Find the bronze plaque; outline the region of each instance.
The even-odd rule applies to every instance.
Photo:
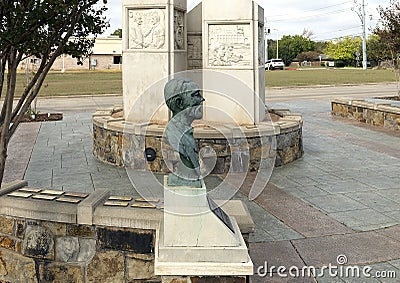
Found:
[[[104,206],[108,206],[121,207],[127,207],[129,204],[129,202],[124,202],[112,201],[108,201],[104,203]]]
[[[152,198],[138,198],[134,200],[137,202],[144,202],[157,203],[161,200],[160,199]]]
[[[90,194],[82,193],[75,193],[67,192],[69,193],[65,193],[64,196],[69,197],[85,198]]]
[[[55,199],[56,199],[57,196],[47,195],[42,195],[38,194],[40,195],[36,195],[31,198],[35,199],[46,200],[51,201]]]
[[[21,192],[32,193],[38,193],[42,191],[42,189],[28,188],[20,188],[22,189],[17,190]]]
[[[32,196],[33,194],[31,193],[17,192],[13,192],[6,195],[12,197],[24,198],[28,198]]]
[[[222,208],[220,208],[207,194],[207,198],[209,206],[212,211],[225,225],[228,228],[235,234],[234,228],[231,221],[229,216],[224,212]]]
[[[82,201],[81,200],[81,199],[72,198],[62,197],[60,198],[59,198],[55,201],[69,203],[77,204]]]
[[[109,200],[116,201],[130,201],[128,202],[132,201],[133,198],[131,197],[114,196],[111,196],[107,199]]]
[[[146,208],[155,209],[156,207],[156,206],[151,204],[147,204],[142,202],[140,204],[140,202],[138,203],[134,203],[130,206],[137,208]]]
[[[39,193],[42,194],[53,195],[58,196],[63,195],[64,193],[63,191],[55,190],[44,190],[41,192]]]

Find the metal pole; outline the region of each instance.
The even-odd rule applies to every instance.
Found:
[[[268,50],[268,39],[266,36],[265,42],[265,46],[266,50],[265,55],[265,61],[268,61],[268,55],[269,57]]]
[[[366,44],[366,19],[365,4],[365,0],[362,0],[362,20],[363,38],[362,48],[363,54],[363,69],[366,70],[367,70],[367,61]]]
[[[276,55],[276,59],[280,58],[279,57],[279,41],[278,34],[278,30],[276,30],[277,34],[277,46]]]

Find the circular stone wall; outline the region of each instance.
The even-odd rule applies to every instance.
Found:
[[[242,168],[232,168],[234,172],[256,171],[262,166],[269,166],[263,162],[276,154],[275,166],[283,166],[303,156],[302,131],[302,122],[301,115],[292,113],[288,110],[281,110],[277,111],[271,110],[277,118],[273,125],[264,123],[256,126],[245,126],[239,129],[232,129],[222,127],[218,129],[206,127],[195,127],[194,135],[202,158],[203,165],[207,166],[212,174],[220,174],[227,173],[233,164]],[[165,156],[169,160],[174,160],[174,151],[163,143],[163,135],[166,125],[136,124],[127,122],[122,118],[113,116],[117,109],[108,109],[96,112],[93,116],[93,154],[100,161],[117,166],[127,165],[135,169],[143,169],[148,166],[153,172],[168,173],[173,165],[164,160]],[[215,158],[208,160],[208,151],[210,151]],[[235,130],[243,134],[235,137]],[[232,137],[228,143],[227,136]],[[276,141],[276,146],[270,146]],[[144,149],[147,149],[147,158]],[[266,152],[268,156],[263,156]]]

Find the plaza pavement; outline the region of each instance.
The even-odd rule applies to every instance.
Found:
[[[248,186],[244,185],[235,197],[244,201],[248,206],[256,225],[256,232],[250,236],[250,252],[256,268],[268,262],[268,266],[314,266],[318,268],[330,264],[337,265],[337,257],[345,254],[350,265],[371,266],[373,271],[396,271],[397,278],[393,279],[329,277],[326,273],[325,277],[281,278],[275,273],[273,278],[256,276],[251,277],[251,282],[400,282],[400,134],[374,128],[330,116],[330,101],[324,94],[324,89],[294,89],[290,90],[270,90],[266,105],[275,108],[288,108],[303,115],[304,125],[304,157],[296,162],[274,170],[270,183],[261,195],[252,203],[246,198]],[[23,124],[14,137],[10,147],[5,180],[26,178],[30,186],[53,188],[71,191],[88,192],[101,188],[111,189],[113,194],[128,195],[137,195],[124,169],[110,166],[97,161],[92,157],[92,133],[91,114],[95,109],[121,103],[121,96],[109,96],[67,99],[40,100],[40,111],[60,111],[64,113],[64,121],[35,124]],[[283,92],[299,93],[285,99],[281,96]],[[366,96],[373,97],[382,86],[378,85],[375,92],[370,90]],[[327,88],[330,97],[340,95]],[[247,182],[252,182],[250,174]]]

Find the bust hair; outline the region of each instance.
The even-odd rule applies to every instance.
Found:
[[[191,80],[186,78],[176,78],[171,80],[170,80],[166,85],[164,89],[164,97],[167,105],[170,110],[174,113],[178,110],[177,107],[178,105],[177,100],[181,99],[181,94],[185,93],[189,91],[200,90],[200,87],[195,83]]]

